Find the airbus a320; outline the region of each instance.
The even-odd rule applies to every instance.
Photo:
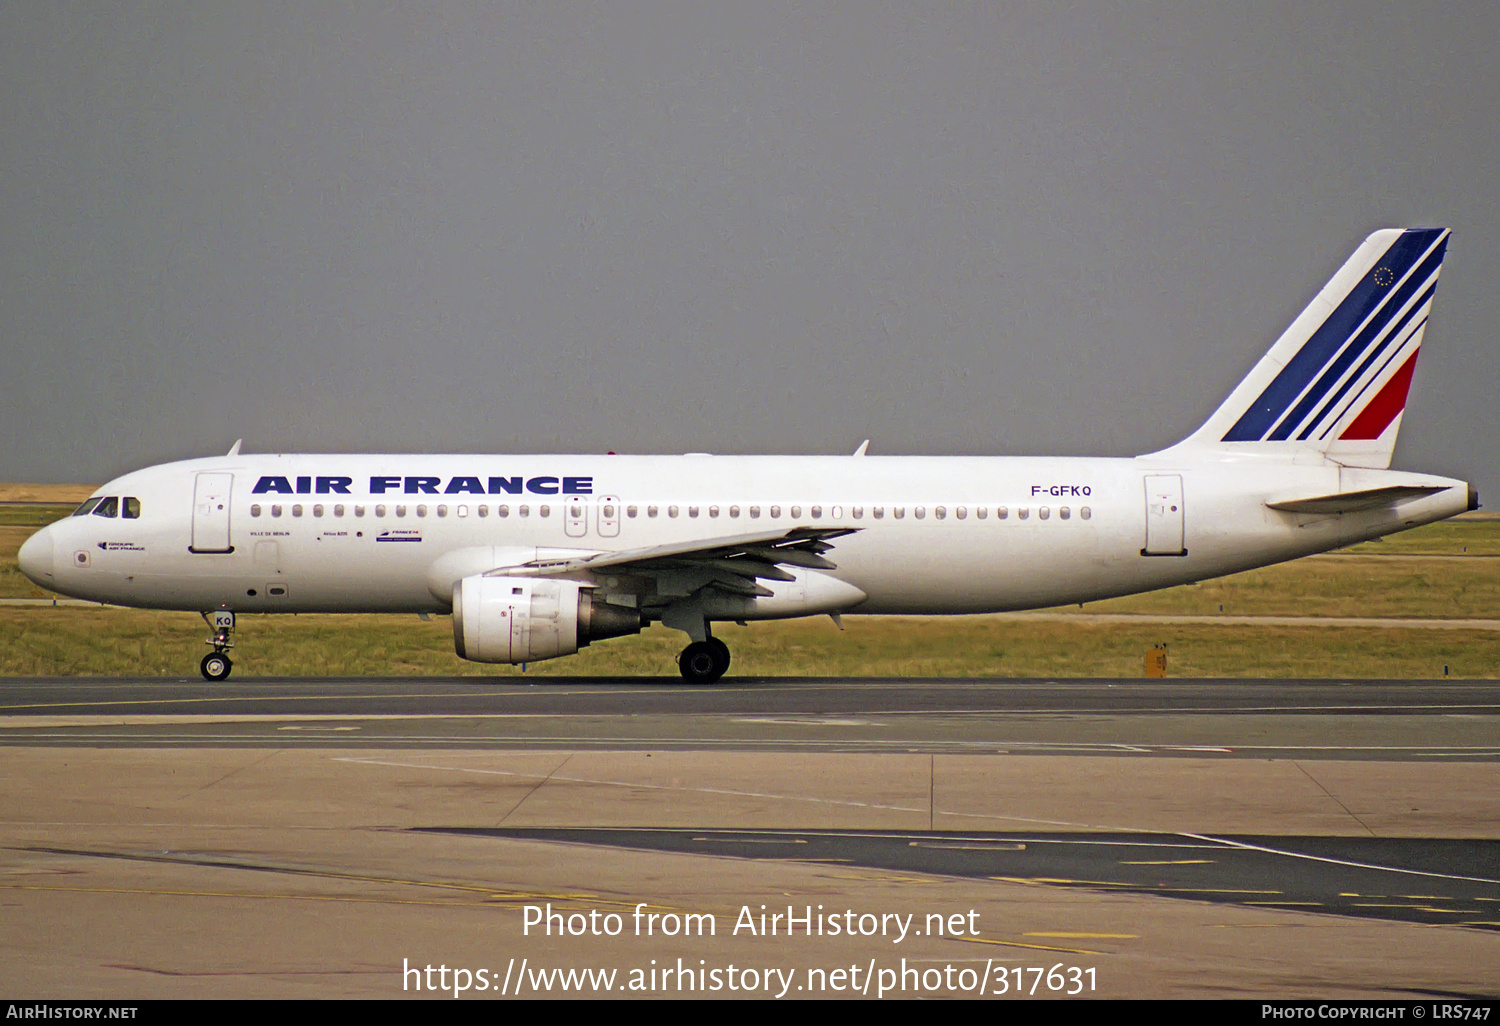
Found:
[[[727,673],[731,656],[712,624],[832,614],[959,614],[1021,610],[1102,599],[1230,574],[1401,531],[1478,507],[1477,494],[1463,480],[1388,470],[1449,236],[1445,229],[1381,230],[1368,237],[1201,428],[1171,448],[1132,458],[956,457],[853,456],[565,455],[252,455],[240,452],[142,469],[108,482],[70,516],[37,532],[19,550],[19,566],[31,581],[61,594],[123,606],[202,612],[213,631],[200,671],[211,681],[228,677],[237,614],[310,612],[451,614],[456,653],[467,660],[515,664],[566,656],[594,642],[635,633],[656,621],[688,635],[677,665],[688,682],[711,682]]]

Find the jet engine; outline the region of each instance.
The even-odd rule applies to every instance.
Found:
[[[595,640],[639,633],[643,625],[639,611],[606,603],[577,581],[519,577],[490,577],[477,575],[464,578],[453,587],[453,622],[456,653],[463,659],[495,663],[525,663],[571,654]]]

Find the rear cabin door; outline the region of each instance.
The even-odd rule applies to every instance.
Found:
[[[220,472],[201,472],[196,475],[194,497],[191,551],[195,553],[225,553],[233,551],[230,541],[230,504],[233,474]]]
[[[1184,508],[1181,475],[1147,475],[1145,479],[1146,523],[1146,542],[1141,554],[1147,556],[1186,556],[1184,528]]]

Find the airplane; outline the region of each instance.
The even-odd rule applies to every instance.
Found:
[[[36,584],[64,595],[131,607],[199,611],[214,631],[199,670],[213,682],[229,676],[236,615],[284,612],[373,612],[451,615],[457,656],[479,662],[520,664],[572,654],[595,641],[634,634],[655,621],[689,636],[677,667],[689,683],[715,682],[729,670],[730,649],[711,632],[713,623],[843,614],[965,614],[1009,611],[1080,603],[1204,580],[1349,545],[1479,508],[1475,488],[1457,479],[1388,470],[1450,232],[1433,229],[1379,230],[1366,239],[1203,425],[1177,445],[1133,458],[872,456],[863,445],[851,456],[623,455],[251,455],[239,452],[151,467],[111,480],[68,517],[35,533],[19,550],[19,568]]]

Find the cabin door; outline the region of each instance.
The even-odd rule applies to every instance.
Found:
[[[233,474],[220,472],[201,472],[196,475],[193,506],[191,551],[195,553],[225,553],[233,551],[230,541],[230,508]]]
[[[1145,479],[1146,523],[1146,538],[1142,556],[1186,556],[1184,526],[1184,510],[1182,480],[1181,475],[1147,475]]]

